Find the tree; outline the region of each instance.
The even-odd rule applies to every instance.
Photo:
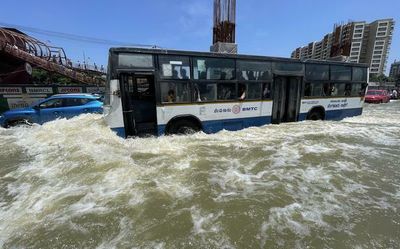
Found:
[[[75,84],[77,83],[68,78],[55,73],[49,72],[43,69],[39,68],[34,68],[32,72],[32,80],[34,84],[57,84],[68,85]]]
[[[383,74],[378,75],[374,74],[372,75],[371,75],[369,80],[372,82],[381,82],[379,83],[388,82],[393,82],[394,80],[388,77]]]

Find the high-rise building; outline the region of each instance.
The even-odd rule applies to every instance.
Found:
[[[302,59],[322,59],[320,60],[333,59],[346,60],[350,62],[363,63],[368,64],[370,68],[370,74],[375,75],[383,74],[386,69],[387,60],[390,48],[394,26],[394,20],[390,18],[386,19],[377,20],[371,23],[366,23],[365,21],[357,22],[350,22],[346,24],[339,24],[334,25],[333,32],[326,34],[321,41],[312,42],[305,46],[297,48],[292,52],[291,57]]]
[[[391,65],[389,76],[390,77],[396,80],[396,81],[400,81],[400,61],[396,62],[396,59]]]

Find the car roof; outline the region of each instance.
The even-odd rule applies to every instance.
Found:
[[[81,93],[76,94],[78,93],[74,93],[72,94],[57,94],[50,97],[53,98],[91,98],[95,99],[99,97],[91,94]]]

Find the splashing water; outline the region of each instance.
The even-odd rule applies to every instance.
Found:
[[[324,121],[290,123],[250,128],[235,132],[224,131],[210,135],[200,133],[188,136],[174,136],[154,138],[122,139],[113,134],[98,115],[82,115],[70,120],[59,120],[40,125],[0,130],[0,248],[400,248],[400,102],[377,105],[366,105],[363,115],[338,122]]]

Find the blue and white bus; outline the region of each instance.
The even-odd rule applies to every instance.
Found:
[[[307,120],[338,120],[352,116],[361,115],[365,92],[368,81],[368,67],[363,64],[311,60],[303,61],[292,59],[245,55],[135,48],[110,48],[105,101],[105,119],[110,127],[123,137],[187,133],[191,131],[202,131],[206,133],[214,133],[223,129],[230,130],[239,130],[247,127]]]

